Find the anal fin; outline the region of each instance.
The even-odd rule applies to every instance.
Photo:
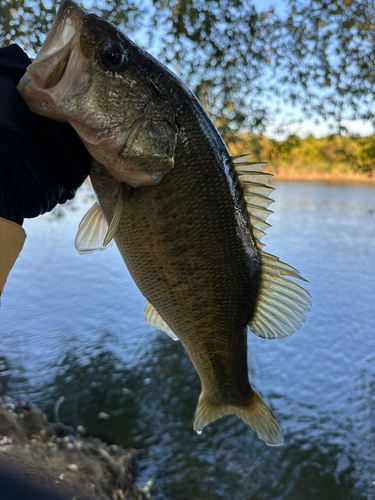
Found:
[[[178,341],[179,339],[173,332],[169,327],[165,321],[164,321],[156,310],[151,304],[151,303],[146,300],[146,306],[144,312],[146,322],[152,327],[163,331],[175,341]]]

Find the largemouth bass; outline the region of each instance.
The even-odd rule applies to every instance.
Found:
[[[251,427],[269,446],[283,443],[281,430],[271,411],[249,382],[247,359],[247,328],[262,338],[279,338],[291,335],[300,328],[310,307],[309,293],[286,276],[302,279],[298,271],[263,250],[264,245],[260,241],[268,224],[271,187],[266,184],[271,175],[263,173],[264,163],[249,163],[247,155],[232,158],[211,120],[197,99],[179,78],[108,22],[85,12],[70,0],[62,3],[50,32],[40,52],[23,77],[18,87],[32,111],[55,119],[69,122],[76,130],[94,159],[90,176],[98,201],[82,220],[76,240],[77,249],[82,253],[103,249],[113,237],[134,280],[146,299],[145,317],[149,323],[181,341],[200,377],[202,388],[194,418],[194,427],[199,433],[205,425],[226,415],[235,414]]]

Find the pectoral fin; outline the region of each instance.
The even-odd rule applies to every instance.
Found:
[[[261,281],[255,311],[251,320],[248,325],[257,336],[265,338],[280,338],[294,334],[305,322],[305,316],[311,307],[311,296],[304,288],[283,276],[288,276],[306,281],[296,269],[281,261],[277,257],[263,251],[264,245],[260,241],[265,234],[266,229],[271,226],[266,222],[267,217],[273,212],[268,210],[268,206],[275,201],[268,197],[274,188],[266,184],[271,176],[263,172],[266,163],[248,163],[249,154],[232,158],[243,191],[249,217],[256,245],[259,251],[261,262]]]
[[[120,186],[117,200],[112,218],[109,226],[97,202],[91,207],[80,222],[75,241],[75,247],[80,254],[87,254],[105,250],[109,246],[110,246],[117,229],[120,222],[125,203],[126,197],[128,190],[126,184],[122,183]]]
[[[120,187],[117,200],[112,218],[106,235],[103,242],[103,246],[106,247],[113,238],[120,222],[124,207],[126,197],[128,190],[126,184],[122,183]]]
[[[95,203],[84,216],[80,222],[75,240],[75,249],[81,254],[87,254],[105,250],[107,248],[102,244],[108,231],[108,224],[97,202]]]

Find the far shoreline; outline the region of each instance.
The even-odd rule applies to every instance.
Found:
[[[265,171],[274,175],[273,181],[325,182],[330,183],[364,185],[371,186],[375,185],[375,135],[363,137],[336,135],[316,138],[312,135],[302,138],[296,135],[290,135],[284,140],[278,140],[259,135],[251,135],[244,133],[239,135],[234,135],[228,139],[228,146],[231,155],[235,156],[249,153],[249,163],[266,162]]]
[[[375,177],[366,174],[353,172],[347,173],[336,171],[324,171],[314,170],[308,171],[304,170],[286,169],[276,167],[268,164],[265,168],[265,172],[270,173],[273,175],[271,182],[285,181],[296,182],[321,182],[335,184],[349,184],[354,185],[375,186]]]

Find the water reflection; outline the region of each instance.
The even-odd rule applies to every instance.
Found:
[[[329,415],[307,414],[308,424],[299,437],[293,422],[293,432],[286,432],[286,444],[280,448],[267,448],[244,424],[234,417],[223,419],[206,428],[202,436],[198,436],[193,432],[191,423],[200,387],[199,380],[180,344],[171,341],[161,332],[153,339],[141,364],[131,368],[111,352],[95,348],[83,363],[74,351],[68,351],[62,360],[57,374],[46,393],[47,409],[52,417],[52,407],[62,394],[66,399],[60,409],[60,419],[67,423],[83,425],[91,432],[110,442],[136,447],[142,450],[141,468],[143,477],[156,476],[166,499],[191,500],[213,500],[227,498],[250,500],[300,499],[323,500],[364,499],[368,498],[361,490],[360,478],[355,455],[324,432],[314,432],[314,426],[325,428]],[[110,415],[109,420],[98,420],[99,413],[104,411]],[[286,415],[279,414],[280,422],[285,421]],[[346,430],[349,435],[354,430],[350,427]]]
[[[283,188],[282,193],[276,190],[276,197],[282,196],[282,201],[285,208],[290,208],[302,210],[312,210],[315,212],[350,214],[365,214],[369,216],[374,215],[375,211],[375,201],[373,196],[374,186],[361,186],[356,189],[351,185],[320,184],[310,183],[300,183],[286,182],[281,184]],[[299,190],[303,196],[297,196]]]
[[[374,325],[375,315],[375,216],[375,188],[350,186],[335,187],[321,184],[280,183],[275,193],[275,214],[268,219],[273,226],[264,240],[267,250],[299,269],[310,282],[307,287],[313,297],[313,307],[301,332],[291,338],[276,342],[267,342],[250,335],[248,355],[251,381],[274,411],[284,431],[285,445],[280,448],[268,448],[237,417],[227,417],[208,426],[200,437],[193,432],[192,420],[200,389],[199,380],[181,345],[147,326],[143,318],[144,299],[137,290],[115,248],[100,254],[81,257],[74,250],[73,243],[78,223],[91,204],[89,200],[63,218],[43,217],[28,222],[27,244],[8,281],[0,315],[0,356],[5,356],[8,362],[7,391],[47,407],[51,417],[54,404],[62,394],[66,398],[60,409],[60,418],[66,423],[81,424],[104,439],[141,449],[141,481],[155,474],[168,500],[213,500],[220,499],[253,500],[375,500],[375,347]],[[109,420],[97,419],[100,412],[109,413]]]
[[[106,438],[114,442],[126,442],[132,446],[142,447],[154,440],[158,441],[166,428],[172,433],[184,427],[190,428],[200,385],[196,374],[180,343],[157,337],[138,366],[128,366],[110,351],[96,348],[87,356],[84,364],[79,356],[73,351],[68,352],[62,359],[55,378],[48,389],[48,400],[47,407],[50,411],[55,401],[62,395],[66,398],[60,410],[61,419],[65,422],[70,419],[74,424],[79,420],[93,432],[105,434]],[[107,412],[112,417],[108,420],[99,420],[97,417],[100,412]],[[191,437],[195,439],[195,434],[191,431]],[[163,439],[170,434],[166,433]]]
[[[9,363],[6,357],[4,356],[0,356],[0,395],[2,394],[6,394],[9,382],[10,377],[11,375]]]

